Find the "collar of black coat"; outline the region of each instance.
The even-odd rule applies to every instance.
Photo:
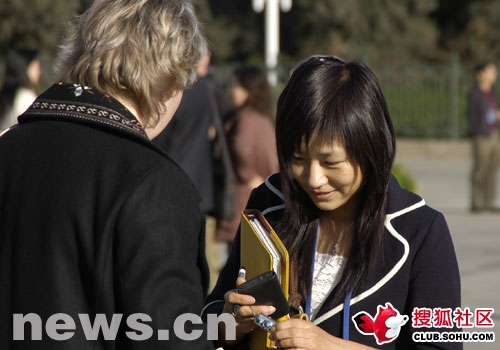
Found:
[[[104,94],[90,87],[77,84],[69,84],[59,83],[54,85],[41,94],[27,110],[18,119],[20,124],[43,119],[60,119],[103,126],[108,128],[117,129],[149,140],[141,124],[129,110],[113,97]]]

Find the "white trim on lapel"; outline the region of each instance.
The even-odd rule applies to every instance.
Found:
[[[396,238],[404,247],[404,252],[401,258],[387,274],[374,285],[374,286],[353,298],[351,300],[350,306],[364,299],[378,291],[378,290],[396,275],[406,261],[410,249],[408,241],[400,234],[396,230],[392,225],[391,221],[395,218],[412,211],[425,205],[425,201],[423,198],[421,201],[406,208],[390,214],[387,214],[384,225],[392,236]],[[319,324],[343,310],[345,304],[341,304],[317,318],[313,322],[315,325]]]

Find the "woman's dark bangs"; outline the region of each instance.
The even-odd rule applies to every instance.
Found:
[[[286,132],[282,136],[288,140],[287,145],[289,148],[287,151],[287,156],[291,158],[294,153],[301,151],[304,144],[308,144],[310,139],[314,137],[315,131],[321,128],[321,121],[315,114],[315,109],[312,104],[305,103],[306,99],[299,96],[291,108],[287,111],[289,115],[285,118],[286,122],[286,125],[282,125],[286,128]]]

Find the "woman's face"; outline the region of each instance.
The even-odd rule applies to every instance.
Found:
[[[497,78],[497,69],[495,65],[494,64],[490,64],[487,68],[486,70],[487,74],[489,80],[492,85],[496,82]]]
[[[327,144],[316,141],[318,138],[312,137],[309,145],[302,145],[301,149],[294,156],[291,169],[293,177],[310,198],[316,207],[322,211],[331,212],[341,208],[348,211],[344,214],[351,215],[355,215],[355,211],[357,207],[357,200],[355,196],[361,188],[363,181],[363,176],[359,165],[353,162],[349,157],[343,145],[337,142]]]
[[[41,63],[39,59],[35,59],[28,65],[27,70],[27,75],[30,82],[33,86],[37,86],[40,82],[42,71],[41,67]]]
[[[235,82],[232,87],[231,91],[233,104],[236,107],[240,107],[244,105],[247,100],[249,96],[249,92],[237,82]]]
[[[497,77],[497,70],[495,65],[493,64],[488,64],[483,70],[478,73],[477,78],[481,84],[482,83],[489,85],[487,86],[491,86],[496,83]]]

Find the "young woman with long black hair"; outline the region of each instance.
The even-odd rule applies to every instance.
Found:
[[[422,198],[401,188],[391,173],[395,152],[395,133],[381,87],[372,71],[362,63],[342,60],[331,56],[313,56],[297,65],[278,101],[276,134],[280,173],[271,176],[251,194],[247,207],[260,210],[275,229],[289,251],[291,262],[289,302],[293,310],[304,309],[310,320],[293,319],[277,323],[270,334],[280,349],[361,349],[383,345],[385,349],[462,349],[462,344],[448,342],[416,343],[413,334],[422,329],[414,327],[410,319],[417,310],[457,309],[460,305],[460,283],[457,262],[449,230],[442,214],[426,205]],[[241,305],[237,314],[237,340],[230,345],[240,349],[246,346],[246,335],[254,329],[253,318],[258,313],[269,315],[274,311],[272,306],[257,305],[251,296],[235,293],[234,288],[245,280],[237,276],[240,266],[240,246],[238,233],[233,249],[205,308],[206,312],[232,312],[234,303]],[[375,316],[380,307],[387,309],[390,303],[399,324],[391,324],[383,334],[371,335],[368,315]],[[424,331],[438,331],[431,327]]]

